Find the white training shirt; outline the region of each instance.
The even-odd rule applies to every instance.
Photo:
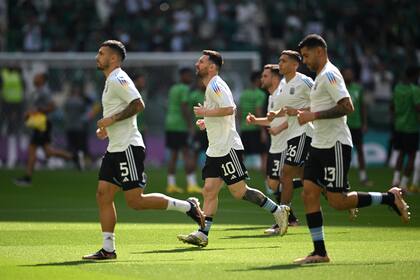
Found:
[[[105,83],[105,87],[102,95],[103,117],[109,117],[124,110],[132,101],[141,97],[133,82],[127,74],[120,68],[115,68],[109,75]],[[136,114],[131,117],[124,120],[118,121],[106,128],[109,141],[107,149],[108,152],[121,152],[127,149],[129,145],[140,146],[145,147],[142,136],[138,130]]]
[[[287,146],[288,134],[288,129],[287,129],[276,135],[270,135],[271,139],[271,143],[269,153],[280,153],[286,150]],[[278,110],[284,107],[286,105],[281,101],[284,99],[280,98],[281,93],[280,90],[280,83],[279,86],[269,97],[268,102],[268,106],[267,111],[273,111]],[[270,127],[276,127],[280,125],[288,120],[288,116],[276,117],[270,124]]]
[[[231,115],[220,117],[204,117],[209,145],[206,154],[210,157],[221,157],[227,155],[232,148],[236,150],[242,150],[244,149],[239,135],[236,130],[235,117],[235,113]],[[233,107],[236,113],[236,108],[231,91],[225,81],[220,78],[220,76],[216,75],[209,82],[206,88],[205,95],[204,107],[208,109],[222,108],[229,107]]]
[[[316,78],[310,94],[311,106],[311,112],[317,112],[327,110],[335,107],[340,100],[347,97],[350,98],[343,78],[340,72],[329,60]],[[353,146],[350,131],[346,123],[347,117],[343,116],[344,117],[329,119],[321,119],[313,121],[314,131],[311,145],[316,148],[324,149],[333,147],[337,141],[338,141],[346,145]]]
[[[295,76],[288,82],[283,78],[280,83],[280,95],[281,103],[287,106],[296,109],[310,108],[310,92],[314,82],[311,78],[301,73],[297,72]],[[299,136],[305,133],[311,138],[313,134],[313,127],[312,123],[308,123],[304,125],[301,125],[298,123],[297,116],[288,116],[288,140]]]

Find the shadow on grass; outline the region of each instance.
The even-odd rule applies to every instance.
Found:
[[[243,227],[227,228],[220,230],[223,231],[238,231],[249,230],[266,229],[269,227],[267,226],[255,226],[257,227],[253,226],[255,227]]]
[[[364,263],[360,262],[358,263],[319,263],[302,265],[294,264],[282,264],[269,266],[257,267],[253,267],[246,269],[228,270],[226,271],[233,272],[239,272],[254,271],[275,270],[281,270],[302,269],[314,267],[331,266],[369,266],[374,265],[372,266],[383,265],[389,265],[396,264],[393,262],[384,262]]]
[[[135,261],[126,261],[106,260],[102,260],[98,261],[92,260],[75,260],[75,261],[55,262],[47,263],[43,263],[27,265],[20,265],[18,266],[25,267],[35,267],[54,266],[73,266],[89,264],[97,264],[106,262],[110,262],[114,263],[119,262],[137,262]]]
[[[133,252],[130,254],[146,254],[167,253],[172,253],[193,252],[201,252],[210,251],[235,250],[251,250],[264,248],[265,249],[273,249],[282,247],[280,246],[257,246],[255,247],[243,247],[235,248],[237,247],[213,248],[201,248],[197,247],[181,248],[172,249],[164,250],[155,250],[139,252]]]
[[[205,251],[213,251],[226,250],[226,248],[211,248],[205,249],[198,247],[190,247],[188,248],[181,248],[171,249],[159,250],[155,250],[139,252],[133,252],[130,254],[146,254],[165,253],[179,253],[186,252]]]

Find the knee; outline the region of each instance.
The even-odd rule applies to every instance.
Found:
[[[245,191],[244,191],[240,189],[230,189],[230,191],[233,197],[238,200],[243,199]]]
[[[218,194],[216,190],[207,185],[206,184],[203,188],[202,193],[204,199],[208,200],[212,200],[217,199]]]
[[[98,189],[96,193],[96,199],[98,204],[101,205],[108,203],[113,201],[109,196],[107,192],[101,189]]]
[[[126,197],[126,203],[128,207],[134,210],[142,210],[144,209],[142,201],[142,196],[138,197]]]

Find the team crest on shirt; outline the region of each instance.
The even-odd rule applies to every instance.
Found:
[[[295,93],[295,88],[293,87],[291,88],[290,89],[289,94],[292,95]]]

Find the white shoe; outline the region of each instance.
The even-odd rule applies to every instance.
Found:
[[[280,205],[277,210],[273,213],[275,220],[279,227],[279,235],[282,236],[285,234],[286,234],[288,227],[288,219],[290,211],[290,207],[286,205]]]
[[[201,247],[206,247],[208,244],[208,238],[204,233],[199,231],[195,231],[187,235],[179,235],[177,236],[178,240],[182,241],[182,242],[194,245]]]

